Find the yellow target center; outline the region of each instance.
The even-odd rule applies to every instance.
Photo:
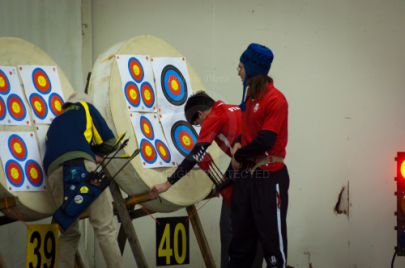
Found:
[[[35,109],[40,112],[42,111],[42,105],[39,101],[35,101],[34,104]]]
[[[135,99],[134,100],[138,98],[138,94],[137,94],[136,90],[132,90],[134,89],[130,90],[130,95],[131,99]]]
[[[10,172],[12,178],[14,179],[18,179],[19,175],[19,172],[17,168],[12,168]]]
[[[39,175],[38,171],[34,168],[31,168],[30,170],[30,174],[31,178],[36,179],[38,179]]]
[[[19,154],[21,154],[23,150],[21,145],[19,143],[15,143],[14,146],[13,145],[15,151]]]
[[[3,77],[0,77],[0,87],[4,87],[6,85],[5,81]]]
[[[144,124],[144,129],[147,134],[149,134],[151,130],[150,129],[148,125],[146,124]]]
[[[12,109],[15,113],[19,113],[21,110],[20,106],[17,102],[13,102],[12,105]]]
[[[405,161],[402,161],[401,165],[400,166],[400,172],[402,177],[405,178]]]
[[[165,148],[162,147],[164,146],[160,146],[159,149],[160,154],[164,157],[166,157],[167,154]]]
[[[151,94],[149,90],[146,90],[144,94],[146,99],[146,100],[150,100],[151,98]]]
[[[171,82],[171,88],[175,91],[177,91],[179,89],[179,85],[176,80],[173,79]]]
[[[38,78],[38,82],[41,87],[42,87],[46,86],[47,82],[45,77],[42,75],[41,74]]]
[[[133,71],[136,76],[138,76],[140,73],[140,69],[137,65],[133,65]]]
[[[56,110],[60,112],[62,109],[62,103],[58,100],[56,100],[54,104]]]
[[[153,151],[152,152],[152,148],[150,146],[146,146],[145,151],[147,155],[147,156],[151,156]]]
[[[190,146],[191,142],[191,141],[188,136],[183,136],[182,139],[183,143],[187,146]]]

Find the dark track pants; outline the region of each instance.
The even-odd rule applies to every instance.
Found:
[[[263,249],[264,257],[269,268],[282,268],[286,267],[287,259],[287,237],[286,218],[288,203],[289,176],[286,166],[278,171],[270,173],[257,169],[253,175],[247,174],[241,174],[237,175],[234,181],[234,188],[232,200],[232,223],[233,237],[231,243],[229,252],[230,258],[230,268],[243,268],[250,267],[255,257],[257,241],[261,242]]]
[[[231,208],[223,201],[222,204],[220,219],[220,229],[221,251],[221,268],[229,268],[229,246],[231,242],[232,236]],[[260,243],[258,243],[258,247],[255,256],[254,260],[250,268],[262,268],[263,260],[263,252]]]

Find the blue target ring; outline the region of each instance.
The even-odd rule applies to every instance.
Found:
[[[32,160],[28,160],[25,165],[25,174],[30,184],[35,187],[39,187],[43,184],[44,178],[44,174],[40,164],[37,162],[31,159]]]
[[[163,93],[167,100],[172,104],[178,106],[184,104],[186,101],[188,96],[187,89],[187,84],[182,74],[174,65],[168,65],[163,68],[161,76],[161,84]]]
[[[173,143],[176,148],[183,156],[187,156],[190,153],[197,141],[197,134],[193,127],[187,122],[185,121],[177,121],[172,127],[171,132],[171,136]]]
[[[7,106],[8,112],[13,119],[17,121],[21,121],[24,120],[27,114],[27,112],[22,99],[17,95],[15,94],[10,94],[8,97],[7,102]]]
[[[36,93],[32,93],[29,98],[29,101],[31,106],[34,113],[38,118],[42,120],[46,118],[48,114],[48,108],[46,103],[44,99],[41,95]]]
[[[13,160],[8,160],[5,166],[5,171],[8,182],[14,186],[15,187],[20,187],[24,182],[24,175],[23,170],[19,163],[17,161]]]
[[[165,143],[159,139],[156,139],[155,142],[155,147],[157,151],[157,152],[160,157],[164,162],[169,163],[171,162],[171,154],[169,149]]]
[[[139,83],[143,80],[144,76],[144,72],[142,63],[136,58],[135,57],[131,57],[128,61],[128,70],[132,78],[138,83]]]
[[[39,67],[38,67],[34,69],[32,73],[32,81],[35,88],[42,94],[47,94],[51,91],[52,87],[52,85],[48,75],[45,70]]]
[[[152,143],[149,141],[145,139],[142,139],[140,143],[140,149],[141,155],[143,160],[149,164],[153,164],[157,159],[157,154],[155,149]]]

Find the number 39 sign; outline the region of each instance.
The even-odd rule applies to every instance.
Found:
[[[55,268],[58,254],[58,238],[59,230],[57,224],[35,224],[33,225],[27,225],[27,247],[26,268]]]

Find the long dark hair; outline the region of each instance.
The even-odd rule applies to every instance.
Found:
[[[247,80],[246,84],[248,88],[247,95],[247,97],[249,97],[253,99],[258,99],[265,90],[267,88],[267,84],[273,82],[272,78],[266,75],[257,75]]]

